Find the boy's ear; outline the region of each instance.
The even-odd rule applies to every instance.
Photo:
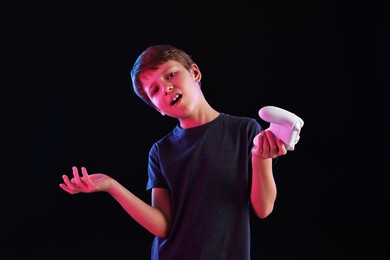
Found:
[[[191,65],[192,73],[194,77],[194,78],[197,83],[200,82],[202,74],[201,76],[201,73],[199,68],[195,63]]]

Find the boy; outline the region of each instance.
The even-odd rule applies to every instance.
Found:
[[[272,169],[272,158],[288,153],[282,141],[276,140],[271,131],[263,131],[256,119],[234,116],[216,111],[206,100],[201,89],[201,72],[190,56],[182,50],[170,45],[154,45],[144,50],[133,65],[131,76],[134,91],[143,101],[163,115],[177,118],[179,123],[172,131],[152,145],[149,153],[147,190],[151,192],[151,205],[144,202],[111,177],[104,174],[88,174],[86,168],[82,167],[80,176],[77,167],[73,167],[73,176],[71,180],[64,174],[60,187],[70,194],[98,192],[107,192],[117,201],[132,218],[155,236],[152,246],[151,259],[156,260],[203,260],[228,259],[241,260],[250,259],[250,211],[260,218],[265,218],[272,212],[276,196],[276,189]]]

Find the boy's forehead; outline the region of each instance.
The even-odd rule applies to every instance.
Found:
[[[139,77],[145,89],[149,88],[153,83],[153,81],[157,80],[163,75],[171,70],[180,67],[184,67],[178,62],[173,60],[169,60],[169,61],[163,63],[159,65],[158,65],[157,69],[152,69],[146,70],[141,73]]]
[[[159,65],[158,64],[158,69],[156,70],[166,70],[172,67],[178,66],[182,65],[180,63],[174,60],[169,60],[165,62]]]
[[[155,75],[159,75],[172,68],[174,68],[180,66],[181,66],[181,64],[173,60],[169,60],[157,66],[157,69],[152,69],[146,70],[141,73],[140,78],[141,80],[145,80],[149,79]]]

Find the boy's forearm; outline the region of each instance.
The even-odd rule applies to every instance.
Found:
[[[165,237],[167,233],[167,225],[164,217],[161,211],[153,207],[142,200],[136,196],[116,181],[114,179],[110,189],[106,191],[120,204],[131,217],[150,232],[155,235],[161,237]]]
[[[273,208],[276,198],[277,191],[272,169],[272,158],[265,159],[252,155],[252,178],[251,197],[251,201],[252,207],[256,215],[261,218],[265,218],[272,212]]]

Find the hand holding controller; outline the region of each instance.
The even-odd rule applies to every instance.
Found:
[[[288,111],[278,107],[272,106],[265,106],[259,110],[258,114],[263,120],[270,123],[269,128],[265,130],[270,130],[277,138],[282,140],[285,145],[287,150],[293,151],[295,147],[299,140],[300,136],[300,131],[304,124],[304,122],[301,118],[294,114]]]

